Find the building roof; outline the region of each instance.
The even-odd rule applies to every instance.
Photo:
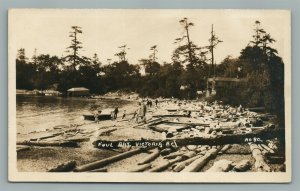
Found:
[[[82,91],[88,91],[90,90],[84,87],[75,87],[67,90],[69,92]]]

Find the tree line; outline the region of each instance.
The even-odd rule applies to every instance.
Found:
[[[197,96],[197,91],[205,91],[207,88],[207,78],[216,77],[246,78],[249,82],[227,87],[217,87],[217,92],[222,92],[222,94],[217,93],[216,98],[223,101],[234,105],[239,104],[246,106],[266,106],[273,112],[284,109],[284,67],[282,59],[278,55],[278,51],[271,46],[275,41],[268,32],[264,30],[259,20],[254,22],[253,35],[248,44],[245,48],[241,50],[239,57],[235,58],[228,56],[221,63],[216,64],[214,57],[214,51],[217,47],[223,41],[218,38],[212,26],[211,31],[211,35],[206,46],[200,46],[194,42],[190,33],[195,24],[187,18],[183,18],[178,22],[182,27],[183,35],[173,40],[176,47],[171,56],[171,62],[158,63],[157,54],[160,48],[156,45],[149,47],[149,57],[140,59],[138,64],[129,63],[127,57],[127,50],[130,48],[126,45],[121,45],[118,52],[115,55],[117,60],[107,59],[108,64],[102,64],[96,53],[91,58],[81,55],[83,45],[80,39],[83,34],[82,28],[78,26],[72,26],[69,34],[70,44],[66,49],[67,55],[60,57],[55,55],[43,54],[37,55],[36,51],[32,58],[28,59],[26,56],[24,47],[18,50],[16,61],[16,65],[17,89],[26,89],[30,90],[35,89],[43,90],[52,88],[64,93],[69,88],[82,86],[90,89],[91,93],[100,94],[104,94],[108,92],[120,90],[138,92],[141,96],[158,97],[173,97],[183,99],[195,99]],[[145,68],[145,76],[141,72],[141,68]]]

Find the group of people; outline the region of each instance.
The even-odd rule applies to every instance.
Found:
[[[139,102],[138,104],[138,108],[134,113],[132,119],[133,121],[134,119],[136,123],[137,123],[141,122],[146,123],[146,115],[147,107],[145,103],[143,102]]]
[[[153,101],[156,107],[158,107],[158,103],[159,103],[158,99],[154,100],[155,101],[148,99],[147,100],[143,100],[138,103],[138,109],[134,111],[133,116],[131,120],[133,120],[137,123],[144,122],[142,123],[146,123],[146,116],[147,108],[153,107]],[[118,116],[119,112],[120,112],[118,107],[117,107],[111,112],[111,116],[112,120],[116,120]],[[95,121],[97,124],[99,121],[99,116],[101,113],[101,111],[98,111],[94,113]],[[126,116],[126,110],[123,110],[122,118],[123,120]]]

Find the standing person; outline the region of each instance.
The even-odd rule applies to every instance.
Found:
[[[156,107],[158,107],[158,99],[155,100]]]
[[[146,122],[146,112],[147,108],[145,104],[143,102],[142,107],[142,120],[145,124]]]
[[[132,116],[131,120],[135,120],[136,123],[137,121],[137,115],[138,111],[136,109],[133,114],[133,118]]]
[[[114,119],[116,119],[119,111],[117,106],[114,111]]]
[[[139,107],[137,113],[136,122],[139,123],[139,119],[142,118],[143,114],[142,107],[142,102],[140,102],[139,101],[138,106]]]
[[[94,118],[96,119],[94,119],[95,123],[99,123],[99,112],[97,110],[94,114]]]
[[[126,110],[123,111],[122,119],[124,119],[126,115]]]

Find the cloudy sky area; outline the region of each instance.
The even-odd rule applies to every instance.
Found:
[[[139,59],[148,58],[150,52],[150,47],[154,45],[158,45],[158,51],[157,56],[160,63],[164,61],[170,62],[172,52],[178,45],[173,44],[175,38],[182,37],[184,31],[178,20],[186,17],[196,25],[190,29],[190,36],[192,41],[199,46],[207,46],[212,24],[213,23],[216,34],[224,43],[219,44],[215,51],[215,55],[217,63],[221,62],[228,55],[235,57],[239,56],[241,50],[248,44],[251,39],[253,34],[254,22],[257,20],[261,21],[261,26],[277,41],[273,45],[278,51],[285,62],[289,60],[289,53],[285,50],[289,49],[289,13],[286,11],[272,11],[222,10],[131,10],[32,10],[16,10],[10,11],[9,20],[9,53],[15,57],[18,49],[25,48],[27,57],[31,58],[36,47],[38,54],[47,54],[61,56],[66,54],[66,49],[70,44],[70,39],[68,36],[72,26],[81,26],[84,33],[78,36],[83,45],[83,50],[80,55],[91,56],[97,52],[102,63],[107,63],[107,59],[118,60],[114,55],[119,50],[118,47],[125,44],[130,48],[127,55],[128,61],[133,64],[137,64]]]

